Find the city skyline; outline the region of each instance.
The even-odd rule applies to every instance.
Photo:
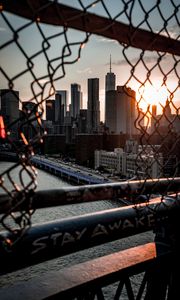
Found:
[[[60,78],[53,83],[56,90],[70,90],[71,84],[76,83],[80,85],[83,96],[83,108],[87,108],[87,82],[88,78],[99,78],[99,87],[101,119],[104,120],[105,90],[105,76],[109,71],[109,57],[112,57],[111,64],[112,72],[116,74],[116,84],[121,86],[127,83],[130,88],[136,91],[137,98],[142,96],[140,103],[143,109],[146,110],[148,103],[161,102],[165,104],[168,95],[174,93],[174,103],[179,105],[180,93],[177,88],[178,84],[178,77],[175,72],[168,73],[177,60],[170,55],[164,56],[152,51],[145,51],[145,53],[138,49],[131,47],[127,47],[126,49],[115,40],[108,39],[102,36],[96,35],[91,35],[88,42],[85,44],[86,34],[77,30],[71,29],[67,29],[67,38],[72,51],[72,55],[68,55],[68,51],[66,46],[67,58],[63,57],[64,69],[66,75],[63,79],[62,68],[57,69],[56,76]],[[29,84],[34,80],[27,66],[32,63],[32,69],[35,75],[38,80],[33,85],[34,90],[38,92],[38,86],[37,82],[42,86],[47,83],[49,79],[47,75],[47,63],[43,52],[38,56],[33,58],[34,54],[42,47],[43,38],[35,24],[26,28],[26,31],[18,30],[18,37],[24,50],[30,58],[28,64],[26,59],[15,43],[10,43],[6,50],[1,52],[2,66],[9,73],[9,77],[13,79],[14,89],[20,91],[20,99],[23,101],[29,101],[32,97],[32,91]],[[178,38],[179,32],[179,27],[175,18],[170,18],[174,11],[173,5],[167,1],[162,1],[159,5],[159,7],[168,21],[165,29],[164,26],[164,21],[156,9],[149,17],[153,31],[157,32],[158,28],[164,28],[160,33],[173,38]],[[59,34],[58,38],[54,40],[48,39],[50,46],[47,52],[49,59],[55,59],[53,67],[58,66],[62,59],[62,53],[65,42],[62,27],[39,24],[43,33],[48,38],[54,35]],[[142,22],[144,15],[143,10],[137,3],[133,10],[132,20],[135,27],[142,23],[142,28],[148,29],[146,22]],[[1,17],[0,22],[0,28],[1,44],[5,43],[12,39],[13,35],[5,21]],[[116,16],[118,10],[123,9],[123,3],[115,0],[111,1],[104,1],[112,18]],[[17,29],[30,21],[25,19],[5,13],[7,19],[11,25]],[[92,5],[87,11],[108,17],[104,9],[99,5]],[[1,72],[1,84],[0,88],[7,88],[8,81]],[[81,9],[80,4],[68,0],[60,2]],[[154,0],[144,4],[146,11],[150,11],[156,1]],[[128,24],[129,21],[125,13],[115,19]],[[80,59],[74,64],[68,64],[72,61],[77,58],[78,47],[82,45]],[[131,73],[132,67],[135,67],[135,76],[131,78]],[[16,75],[26,70],[20,78]],[[154,87],[151,87],[150,81],[148,81],[150,71],[150,79]],[[72,45],[78,41],[78,45]],[[140,86],[140,94],[137,92]],[[164,88],[159,86],[164,84]],[[156,91],[160,87],[160,92]],[[132,65],[127,62],[130,61]],[[166,80],[164,80],[167,74]]]
[[[157,80],[153,82],[152,86],[149,82],[144,88],[142,85],[141,94],[139,94],[137,85],[134,89],[136,93],[136,98],[143,96],[140,102],[140,106],[145,112],[149,103],[151,106],[156,104],[158,108],[159,103],[165,105],[167,99],[170,94],[165,86],[161,86],[161,82]],[[106,81],[106,77],[110,72],[110,68],[113,74],[115,74],[116,80],[116,86],[120,85],[118,79],[118,74],[114,71],[117,69],[116,65],[113,61],[112,54],[109,54],[109,57],[107,57],[107,61],[111,57],[111,66],[109,61],[106,62],[108,63],[103,65],[106,73],[100,74],[99,79],[99,93],[100,109],[100,113],[101,121],[105,121],[105,99]],[[77,84],[81,87],[81,91],[83,95],[82,108],[85,109],[87,108],[88,96],[87,98],[88,82],[88,78],[96,78],[95,73],[94,75],[92,71],[88,70],[84,70],[86,74],[82,80],[82,78],[78,80],[70,82],[66,75],[66,78],[62,79],[61,85],[62,89],[57,90],[65,90],[69,93],[69,97],[68,99],[70,103],[70,96],[71,84]],[[174,94],[175,94],[175,103],[180,103],[180,91],[177,89]],[[20,100],[24,101],[28,101],[28,97],[27,99],[23,97],[23,90],[19,90],[20,94]],[[174,86],[175,88],[176,82],[171,81],[172,87],[172,91]],[[133,89],[131,83],[127,86]],[[160,96],[160,101],[155,100]],[[159,113],[161,113],[162,109],[161,107],[161,112],[159,109]],[[83,72],[82,70],[82,74],[84,74]],[[17,90],[19,89],[14,89]],[[151,94],[151,99],[150,97]]]

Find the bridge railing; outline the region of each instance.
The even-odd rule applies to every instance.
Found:
[[[148,243],[96,258],[52,273],[47,271],[40,278],[16,284],[10,288],[2,288],[0,292],[1,299],[10,299],[16,295],[17,299],[22,299],[27,296],[32,298],[31,291],[33,285],[33,295],[39,299],[58,297],[63,300],[65,296],[71,299],[104,299],[107,292],[111,299],[145,299],[172,299],[177,291],[177,272],[179,244],[179,194],[172,194],[169,189],[169,196],[152,198],[148,203],[141,203],[134,205],[105,210],[89,214],[33,225],[26,232],[16,231],[12,233],[1,231],[0,252],[1,265],[0,270],[1,275],[16,271],[34,265],[59,257],[84,250],[124,238],[135,235],[145,232],[154,231],[154,242]],[[136,197],[138,190],[142,188],[143,182],[133,182],[112,183],[100,185],[65,188],[61,190],[39,191],[33,195],[30,209],[71,204],[94,201],[102,201],[106,199],[120,199],[129,195]],[[1,195],[0,202],[3,214],[12,205],[11,200],[6,196]],[[167,180],[162,178],[158,183],[157,189],[162,192],[166,188]],[[149,180],[146,187],[146,193],[151,190],[153,182]],[[179,178],[174,181],[173,191],[179,186]],[[20,210],[26,210],[28,207],[19,207]],[[136,275],[141,276],[135,280]]]

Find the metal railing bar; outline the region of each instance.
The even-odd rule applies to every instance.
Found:
[[[71,299],[77,297],[77,299],[86,299],[86,295],[90,293],[93,294],[101,294],[101,288],[111,284],[120,280],[120,284],[124,284],[124,276],[131,276],[143,271],[155,262],[159,258],[163,259],[163,262],[169,258],[169,252],[165,252],[161,255],[157,254],[156,243],[148,243],[143,245],[137,246],[97,258],[56,271],[47,272],[44,274],[37,280],[37,278],[33,278],[28,281],[19,283],[13,286],[9,290],[9,287],[2,288],[0,291],[0,298],[4,299],[19,299],[17,300],[32,299],[32,289],[33,291],[33,300],[48,299],[52,297],[55,296],[60,297],[57,299]],[[115,297],[114,299],[119,299],[119,297]]]
[[[130,41],[131,46],[145,50],[165,52],[180,56],[180,42],[177,40],[139,28],[135,28],[132,26],[124,24],[115,20],[111,20],[107,18],[90,13],[63,5],[59,3],[46,0],[36,0],[26,1],[22,0],[16,1],[7,0],[2,2],[3,8],[4,10],[15,14],[25,18],[37,20],[37,18],[43,23],[60,26],[63,26],[80,30],[99,35],[115,40],[128,45]]]
[[[180,177],[176,178],[166,178],[142,180],[130,181],[125,181],[117,183],[111,183],[88,185],[80,186],[66,187],[59,189],[38,191],[31,195],[33,197],[31,201],[31,209],[44,208],[56,206],[89,202],[103,200],[107,200],[127,197],[129,199],[134,199],[135,203],[136,197],[141,194],[145,195],[153,193],[163,194],[163,192],[172,192],[174,193],[179,192],[180,186]],[[17,206],[18,200],[18,194],[15,194],[11,197],[4,194],[0,194],[0,214],[7,212],[10,209],[15,211],[29,208],[29,201],[25,202],[21,205]]]
[[[175,201],[171,198],[164,199],[163,201],[159,198],[153,200],[150,204],[142,204],[138,209],[133,206],[112,209],[74,217],[32,226],[18,241],[18,243],[14,242],[17,238],[18,232],[16,233],[1,232],[0,239],[0,258],[1,262],[0,269],[0,273],[8,272],[51,259],[109,242],[126,237],[154,229],[157,222],[168,220],[171,212],[179,208],[179,201]]]

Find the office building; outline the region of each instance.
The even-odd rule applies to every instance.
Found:
[[[46,100],[46,120],[49,121],[55,122],[55,100]]]
[[[92,79],[88,79],[88,103],[87,108],[88,106],[88,111],[87,120],[88,120],[87,124],[88,132],[91,133],[96,133],[99,131],[100,117],[100,111],[99,92],[99,78],[90,78]]]
[[[78,133],[87,133],[87,109],[80,109],[80,111],[78,119]]]
[[[131,88],[124,86],[117,86],[117,89],[113,91],[107,91],[106,94],[106,103],[108,103],[108,108],[106,111],[106,118],[105,122],[107,127],[109,128],[109,132],[111,133],[122,134],[127,134],[131,136],[137,134],[137,130],[135,124],[135,119],[136,121],[138,115],[138,111],[136,105],[136,97],[135,90],[134,92]]]
[[[55,121],[62,124],[66,115],[67,108],[69,105],[68,95],[68,91],[64,90],[57,90],[55,96]]]
[[[111,105],[112,105],[110,100],[107,96],[107,92],[110,91],[115,91],[116,83],[116,75],[112,72],[111,63],[111,55],[110,58],[110,71],[106,74],[105,79],[105,121],[108,117],[108,112],[110,108],[111,110]]]
[[[110,71],[106,74],[105,79],[105,92],[112,90],[115,90],[116,84],[116,75],[112,72],[111,63],[111,55],[110,57]]]
[[[1,89],[0,92],[0,115],[2,115],[4,119],[5,126],[9,126],[12,123],[18,120],[19,116],[19,92],[17,91],[6,89]]]
[[[82,97],[81,86],[79,84],[73,83],[75,84],[71,84],[71,115],[73,118],[77,118],[79,116],[80,110],[82,107]]]

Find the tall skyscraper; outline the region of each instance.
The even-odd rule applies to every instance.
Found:
[[[117,133],[117,105],[118,99],[117,101],[118,95],[118,94],[116,90],[106,91],[106,104],[107,102],[106,109],[105,120],[105,124],[108,128],[110,133]]]
[[[46,100],[46,120],[49,121],[55,122],[55,100]]]
[[[73,83],[75,84],[71,84],[71,113],[73,118],[77,118],[79,116],[80,110],[82,103],[82,97],[81,86],[79,84]]]
[[[11,135],[11,138],[16,139],[18,138],[18,121],[20,113],[19,108],[19,92],[8,89],[1,89],[0,92],[0,114],[2,117],[5,128],[8,127]]]
[[[154,104],[152,107],[151,127],[151,131],[159,131],[159,129],[162,134],[167,134],[170,129],[170,127],[173,131],[177,131],[178,133],[180,126],[177,124],[179,123],[178,119],[179,119],[177,114],[172,114],[171,107],[171,102],[167,99],[162,111],[162,114],[157,114],[157,113],[154,108]]]
[[[137,130],[135,126],[135,120],[137,119],[138,113],[136,105],[136,93],[131,88],[124,86],[117,86],[118,99],[117,104],[117,130],[124,133],[128,134],[131,136],[133,134],[137,134]]]
[[[107,102],[112,104],[108,106],[109,108],[106,113],[106,126],[109,127],[109,131],[115,133],[119,134],[120,133],[129,134],[130,136],[137,133],[137,129],[135,127],[135,121],[137,117],[138,114],[136,106],[136,96],[135,91],[125,86],[118,86],[116,91],[108,91],[107,94]]]
[[[87,109],[80,109],[80,113],[78,119],[78,132],[81,133],[87,133]]]
[[[58,125],[62,125],[64,121],[64,105],[62,105],[62,95],[58,93],[56,93],[55,96],[55,121]]]
[[[110,90],[115,90],[116,84],[116,75],[112,72],[111,61],[111,54],[110,57],[110,72],[107,73],[105,77],[105,90],[106,92]]]
[[[155,125],[157,121],[157,106],[156,105],[152,105],[152,109],[151,122],[151,131],[152,133],[155,129]]]
[[[88,131],[89,133],[93,133],[98,132],[99,128],[100,120],[100,111],[99,92],[99,78],[90,78],[92,79],[88,79],[88,114],[87,116],[88,120],[87,125]]]
[[[63,106],[63,115],[65,118],[66,114],[67,108],[69,104],[68,93],[68,91],[66,90],[57,90],[56,93],[56,95],[60,95],[61,101],[61,106]],[[55,114],[57,113],[58,115],[58,112],[56,112],[56,103],[55,106]]]
[[[111,54],[110,57],[110,72],[107,73],[105,77],[105,124],[106,122],[107,116],[109,109],[111,109],[112,104],[107,97],[107,92],[110,91],[115,91],[116,83],[116,75],[112,72],[111,63]]]
[[[0,92],[0,114],[3,116],[4,120],[5,126],[8,126],[19,118],[19,93],[20,92],[7,89],[1,89]]]
[[[172,118],[171,117],[172,114],[171,111],[170,103],[167,97],[166,103],[163,109],[163,115],[168,118]]]

